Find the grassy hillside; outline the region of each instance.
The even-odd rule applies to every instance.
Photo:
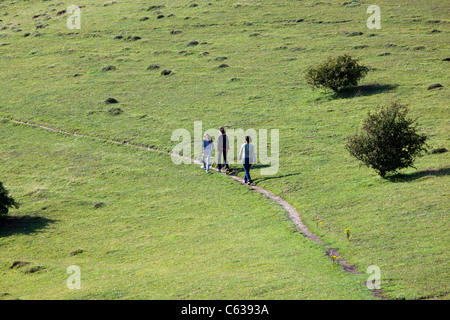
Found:
[[[351,275],[336,267],[325,254],[321,246],[303,236],[295,230],[281,207],[246,187],[237,188],[237,184],[219,174],[207,175],[196,167],[175,167],[167,155],[125,146],[110,144],[84,138],[78,138],[12,124],[3,124],[0,136],[1,174],[11,185],[15,195],[21,195],[22,208],[0,227],[1,259],[0,264],[1,296],[10,299],[283,299],[371,299],[371,293],[360,282],[365,281],[366,275]],[[66,269],[72,265],[79,265],[81,273],[81,290],[68,291]],[[22,261],[30,264],[11,268],[13,261]]]
[[[203,128],[280,129],[280,170],[276,176],[261,176],[258,169],[252,172],[257,184],[281,196],[298,209],[305,223],[329,245],[335,247],[363,273],[369,265],[379,265],[382,273],[382,288],[388,298],[447,297],[449,255],[448,190],[449,154],[428,154],[416,161],[416,169],[403,170],[403,174],[384,180],[356,162],[344,148],[346,137],[357,129],[366,113],[394,99],[406,104],[429,138],[429,147],[449,147],[449,86],[448,61],[441,61],[449,56],[449,4],[444,1],[378,1],[381,11],[381,30],[369,30],[366,26],[368,1],[356,1],[348,5],[343,1],[194,1],[145,1],[79,1],[82,17],[81,30],[69,30],[66,26],[66,2],[34,1],[3,1],[0,5],[0,78],[0,117],[29,121],[72,132],[146,144],[165,151],[172,151],[171,133],[179,127],[193,131],[194,121],[203,121]],[[80,221],[79,217],[97,218],[97,211],[90,214],[76,204],[101,200],[96,175],[88,178],[96,187],[75,184],[68,190],[78,196],[61,202],[70,172],[63,169],[78,165],[71,155],[61,159],[60,183],[37,183],[45,178],[54,179],[55,170],[43,167],[41,144],[53,149],[54,136],[37,130],[14,128],[9,124],[1,124],[2,146],[1,179],[24,204],[21,214],[31,214],[25,209],[34,189],[44,188],[46,203],[57,206],[54,212],[36,211],[35,216],[59,220],[59,214],[68,222],[51,224],[57,233]],[[108,188],[122,190],[127,185],[121,180],[136,170],[150,178],[155,187],[142,193],[130,186],[125,199],[117,195],[115,218],[126,219],[128,210],[132,211],[129,223],[147,234],[146,226],[137,221],[149,209],[144,197],[153,198],[165,190],[173,196],[162,198],[152,213],[166,218],[168,209],[187,227],[184,215],[193,216],[191,197],[175,191],[188,185],[186,192],[199,196],[226,184],[231,203],[257,203],[244,220],[242,207],[219,207],[238,218],[235,228],[249,219],[258,224],[258,215],[268,211],[283,217],[283,212],[267,202],[262,210],[259,195],[246,194],[242,188],[218,176],[205,178],[193,168],[173,165],[166,155],[160,163],[134,170],[135,162],[127,161],[103,179]],[[373,69],[354,91],[342,95],[310,90],[302,76],[303,70],[329,56],[348,52]],[[59,145],[62,150],[74,149],[84,171],[114,163],[111,147],[104,147],[92,168],[83,159],[99,145],[67,137]],[[16,241],[11,235],[0,238],[4,269],[23,248],[25,241],[35,242],[42,234],[32,232]],[[276,226],[269,226],[274,251],[289,244],[305,249],[305,240],[295,234],[282,238]],[[37,297],[40,280],[20,288],[4,290],[25,297]],[[353,283],[334,296],[330,292],[318,297],[368,296]],[[123,113],[115,117],[107,113],[111,106],[102,102],[109,97],[116,98]],[[305,296],[268,290],[257,297],[284,298]],[[105,224],[93,220],[82,232],[108,237],[95,229]],[[132,236],[122,234],[128,245],[120,248],[126,252],[137,250]],[[330,267],[317,249],[311,260],[326,269]],[[40,240],[44,248],[69,238],[53,235],[50,243]],[[242,289],[238,295],[218,295],[213,297],[250,297],[255,293]],[[176,298],[175,292],[161,290],[153,296]],[[1,273],[10,284],[18,280],[8,273]],[[230,236],[221,242],[231,247],[236,239]],[[301,286],[310,297],[321,292]],[[343,231],[350,228],[353,238],[348,242]],[[443,88],[426,90],[433,83],[442,83]],[[117,69],[105,72],[100,69],[111,64]],[[23,156],[16,162],[10,162],[15,152]],[[161,226],[173,223],[172,219],[162,218]],[[123,277],[115,274],[118,291]],[[124,148],[119,153],[126,158],[131,151]],[[98,239],[86,239],[84,245],[97,243]],[[172,70],[169,76],[161,76],[161,70]],[[108,259],[97,266],[108,269]],[[209,223],[207,214],[197,223]],[[158,64],[160,69],[146,69],[151,64]],[[29,175],[36,175],[27,188]],[[206,298],[210,292],[193,295]],[[304,260],[290,251],[291,258]],[[125,261],[117,267],[126,271]],[[167,269],[172,278],[176,269]],[[3,250],[11,250],[11,254],[3,256]],[[135,263],[145,263],[134,255]],[[215,203],[210,214],[218,211]],[[91,261],[103,261],[98,255]],[[211,272],[220,272],[210,264]],[[237,289],[247,286],[234,283]],[[139,35],[139,41],[128,40]],[[283,263],[292,264],[285,256]],[[14,135],[18,141],[6,138]],[[288,268],[291,276],[297,272]],[[334,281],[340,277],[333,272]],[[218,68],[224,62],[228,67]]]

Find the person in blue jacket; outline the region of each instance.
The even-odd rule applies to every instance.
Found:
[[[208,133],[204,135],[203,144],[202,162],[203,164],[202,169],[206,169],[206,173],[209,173],[210,161],[213,148],[214,150],[214,145],[211,137]]]

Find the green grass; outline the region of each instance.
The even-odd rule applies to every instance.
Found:
[[[1,258],[0,263],[1,293],[9,299],[278,299],[372,299],[370,291],[357,281],[366,280],[366,275],[352,275],[334,266],[324,253],[322,246],[304,237],[295,230],[281,207],[247,187],[241,187],[219,173],[207,175],[196,166],[175,166],[169,156],[132,147],[105,143],[87,138],[78,138],[14,124],[3,124],[0,136],[1,172],[12,192],[23,205],[5,221],[10,227],[0,229]],[[70,291],[66,286],[66,269],[73,264],[79,266],[81,271],[81,290]],[[31,264],[15,269],[10,269],[13,261],[25,261]],[[40,272],[27,273],[30,267],[45,267]],[[95,209],[95,203],[104,202],[103,206]],[[84,251],[76,255],[70,254],[79,249]]]
[[[241,1],[241,5],[231,1],[197,1],[199,7],[189,8],[190,1],[122,2],[107,6],[102,2],[82,1],[82,30],[66,29],[66,15],[55,15],[67,5],[54,1],[2,2],[1,25],[6,27],[0,31],[0,75],[4,84],[0,88],[0,116],[39,123],[64,130],[105,138],[130,141],[154,146],[165,151],[172,151],[171,133],[179,127],[193,131],[194,121],[202,121],[204,129],[225,126],[229,128],[280,129],[280,170],[275,177],[260,176],[258,170],[251,171],[257,184],[281,196],[299,210],[305,223],[329,245],[335,247],[363,273],[369,265],[380,265],[385,296],[393,298],[447,297],[449,256],[448,187],[449,154],[428,154],[416,161],[416,169],[402,170],[402,175],[384,181],[368,168],[360,167],[344,148],[346,137],[357,129],[368,111],[396,98],[408,106],[429,138],[430,147],[449,147],[449,79],[447,62],[449,37],[449,5],[442,1],[377,2],[381,9],[381,30],[367,30],[366,25],[368,1],[359,1],[360,6],[348,7],[337,1]],[[340,96],[311,90],[303,79],[302,71],[329,56],[348,52],[373,69],[354,93]],[[27,197],[46,197],[51,204],[62,197],[55,189],[69,187],[68,170],[60,173],[60,184],[45,182],[54,178],[54,170],[39,169],[42,157],[28,158],[16,171],[1,163],[2,180],[22,202],[27,203]],[[235,184],[218,177],[208,183],[202,174],[195,183],[188,182],[192,194],[206,194],[210,188],[229,184],[230,203],[234,204],[244,191]],[[183,205],[182,196],[176,193],[151,211],[162,215],[167,209],[178,215],[193,214],[191,199]],[[147,210],[149,203],[143,203],[143,194],[129,186],[129,199],[117,198],[118,216],[125,216],[125,208]],[[108,173],[102,181],[112,188],[123,190],[130,164]],[[76,223],[86,214],[84,210],[76,209],[72,200],[59,204],[59,210]],[[115,97],[124,113],[118,116],[106,115],[110,106],[102,104],[107,97]],[[186,175],[191,182],[196,175],[194,169],[172,166],[170,177]],[[155,179],[162,185],[151,193],[174,192],[161,171]],[[77,200],[82,203],[93,197],[102,202],[100,189],[96,187],[89,196],[84,185],[77,185],[85,195]],[[251,216],[258,221],[261,212],[259,195],[249,194],[245,203],[258,202]],[[274,245],[283,246],[292,241],[298,244],[302,238],[295,234],[286,238],[273,240]],[[12,251],[21,252],[23,244],[4,236],[0,243],[7,242]],[[23,33],[35,31],[38,23],[48,24],[40,37],[24,37]],[[166,17],[156,20],[155,11],[146,11],[149,5],[166,4],[161,11]],[[31,137],[45,144],[54,140],[36,129]],[[32,183],[26,191],[28,172],[37,169],[36,179],[48,184]],[[141,36],[141,41],[111,39],[116,34]],[[37,295],[36,287],[43,282],[18,289],[17,294],[30,291]],[[9,140],[1,145],[8,150],[12,144],[20,154],[23,146]],[[91,166],[103,166],[111,147]],[[288,294],[265,290],[267,297],[285,298]],[[158,291],[155,297],[174,297],[169,289]],[[10,125],[1,125],[3,138],[11,133]],[[427,85],[441,83],[444,88],[427,91]],[[351,228],[353,238],[347,242],[343,230]],[[105,73],[99,70],[107,64],[118,68]],[[321,292],[301,286],[303,292],[313,295]],[[345,32],[363,31],[361,36],[347,37]],[[129,284],[120,285],[121,277],[115,276],[117,291]],[[322,265],[319,250],[311,261]],[[59,147],[63,148],[75,139],[66,137]],[[220,243],[231,246],[235,239],[231,236]],[[228,212],[241,217],[242,206]],[[173,70],[170,76],[159,75],[163,68]],[[147,70],[148,64],[159,64],[161,69]],[[198,40],[200,45],[187,47],[186,42]],[[187,227],[190,223],[179,216],[179,223]],[[242,289],[238,298],[253,294]],[[79,161],[83,162],[87,154],[80,150]],[[91,267],[100,278],[100,265]],[[38,212],[41,217],[50,218],[48,211]],[[132,242],[125,250],[135,250],[136,244]],[[113,298],[118,292],[105,287]],[[228,64],[230,68],[216,69],[222,63]],[[182,34],[172,35],[170,30],[181,30]],[[218,62],[213,59],[224,56],[229,59]],[[141,171],[156,170],[152,164]],[[35,18],[31,16],[45,13],[49,15]],[[95,228],[84,228],[91,235]],[[32,232],[30,240],[40,237]],[[270,235],[279,234],[275,227]],[[244,282],[234,286],[245,288]],[[62,236],[52,241],[68,239]],[[149,20],[139,21],[145,15]],[[83,165],[83,170],[93,170]]]

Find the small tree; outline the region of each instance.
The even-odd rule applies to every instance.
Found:
[[[349,54],[344,54],[336,57],[330,57],[318,65],[309,67],[305,72],[305,78],[308,84],[313,87],[320,88],[331,89],[336,92],[338,92],[347,87],[356,86],[360,80],[368,73],[369,68],[358,64],[358,60],[352,58]]]
[[[12,207],[19,208],[19,203],[16,202],[13,198],[8,195],[9,194],[8,190],[6,190],[1,182],[0,183],[0,218],[8,213],[10,207],[11,208]]]
[[[384,178],[388,172],[394,172],[403,168],[412,167],[416,156],[420,156],[421,152],[426,150],[426,135],[417,133],[416,126],[411,118],[407,118],[408,109],[397,102],[394,102],[380,109],[378,113],[372,114],[369,112],[368,116],[365,120],[361,132],[349,137],[346,147],[351,154],[367,166],[372,168],[377,171],[380,176]]]

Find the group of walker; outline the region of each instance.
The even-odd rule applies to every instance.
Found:
[[[251,185],[252,181],[250,175],[250,169],[252,164],[256,164],[256,157],[254,147],[251,143],[251,137],[246,135],[245,139],[245,143],[241,146],[239,154],[239,160],[241,160],[244,168],[245,173],[244,182]],[[218,160],[217,169],[220,173],[223,167],[228,173],[230,169],[227,159],[227,153],[229,149],[229,141],[224,129],[225,128],[221,127],[219,128],[220,134],[218,138],[217,150],[217,154]],[[206,169],[206,173],[209,173],[212,152],[214,149],[214,145],[212,138],[209,134],[205,134],[203,141],[203,147],[202,160],[203,164],[202,169]]]

